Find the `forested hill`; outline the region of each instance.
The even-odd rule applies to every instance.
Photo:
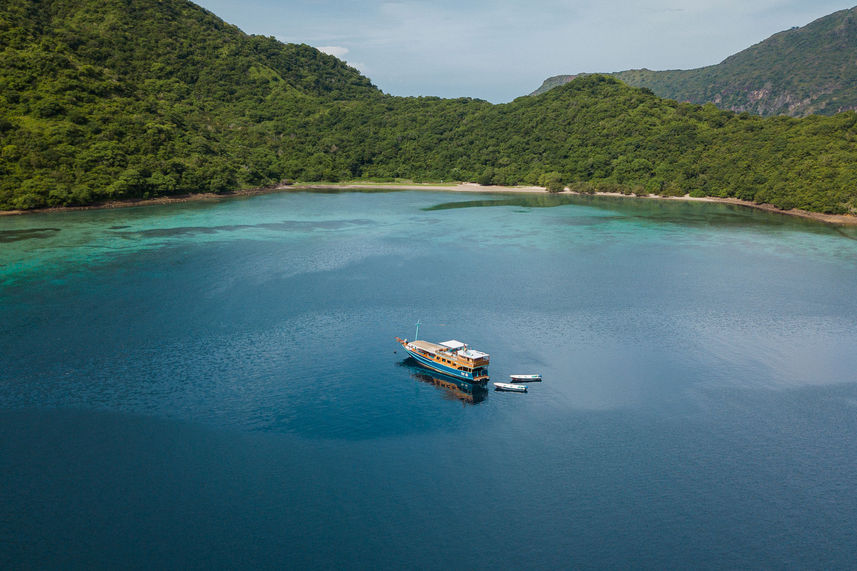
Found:
[[[857,110],[857,8],[840,11],[819,19],[803,27],[784,31],[728,58],[719,64],[691,70],[653,71],[645,69],[616,72],[611,75],[631,85],[649,88],[661,97],[702,104],[710,101],[722,108],[740,112],[746,111],[765,116],[776,115],[805,116],[811,114],[831,115],[846,110]],[[569,80],[575,76],[556,76],[548,79],[534,94],[538,94]]]
[[[538,97],[523,97],[502,106],[472,99],[406,98],[384,95],[356,70],[307,46],[283,44],[271,38],[249,36],[185,0],[6,0],[0,12],[0,209],[31,208],[193,192],[222,192],[291,180],[466,180],[497,184],[541,184],[555,189],[567,185],[582,191],[611,190],[640,194],[732,196],[792,208],[841,213],[857,211],[857,114],[850,112],[827,118],[763,118],[668,100],[605,76],[585,76]]]
[[[275,142],[290,134],[261,126],[274,114],[286,115],[296,124],[318,112],[319,106],[341,98],[368,100],[383,95],[363,76],[339,60],[306,45],[283,44],[272,38],[248,35],[192,3],[181,0],[3,0],[0,11],[0,208],[89,203],[100,199],[187,192],[217,191],[271,183],[286,169],[287,158],[278,153]]]

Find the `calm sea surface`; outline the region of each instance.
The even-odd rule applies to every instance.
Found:
[[[857,560],[857,232],[726,205],[600,198],[375,191],[371,193],[284,193],[222,202],[0,218],[0,568],[418,568],[433,569],[602,568],[852,568]],[[502,382],[511,373],[543,373],[527,394],[466,391],[436,380],[405,359],[393,336],[412,337],[417,319],[425,340],[459,339],[491,354],[491,378]]]

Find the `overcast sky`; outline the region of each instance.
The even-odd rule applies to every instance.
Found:
[[[561,74],[616,71],[645,67],[651,69],[687,69],[718,63],[730,55],[792,26],[802,26],[820,17],[852,6],[831,0],[472,0],[345,1],[341,0],[195,0],[200,5],[248,33],[274,36],[284,42],[306,43],[339,57],[368,76],[382,91],[395,95],[432,95],[444,97],[473,97],[504,103],[536,89],[546,77]]]

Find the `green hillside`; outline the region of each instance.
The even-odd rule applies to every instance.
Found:
[[[804,27],[781,32],[715,65],[689,70],[653,71],[646,69],[624,71],[611,74],[629,85],[646,87],[662,97],[701,104],[711,102],[721,108],[739,112],[745,111],[763,116],[786,115],[800,117],[812,114],[831,115],[857,107],[857,8],[840,11],[817,20]],[[555,76],[547,80],[534,94],[539,94],[576,76]]]
[[[271,38],[249,36],[185,0],[11,0],[0,11],[0,209],[86,204],[104,200],[200,192],[222,192],[266,185],[286,179],[312,181],[414,179],[419,181],[466,180],[497,184],[540,184],[554,188],[570,185],[581,191],[616,190],[623,192],[728,196],[823,212],[848,212],[857,209],[857,114],[850,112],[830,118],[763,118],[663,99],[605,76],[586,76],[538,97],[523,97],[502,106],[472,99],[402,98],[383,94],[353,68],[308,46],[282,44]]]
[[[382,96],[367,79],[338,60],[307,46],[283,44],[271,38],[249,36],[189,2],[169,0],[8,0],[0,9],[0,208],[90,203],[102,199],[190,192],[231,190],[237,186],[258,186],[276,181],[289,160],[276,150],[292,132],[264,126],[278,116],[287,116],[287,125],[299,125],[329,101],[358,97],[365,99]]]

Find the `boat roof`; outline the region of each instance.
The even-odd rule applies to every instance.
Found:
[[[459,349],[466,347],[465,343],[455,340],[446,341],[439,343],[442,345],[449,348],[454,350]]]
[[[437,344],[422,340],[415,340],[410,342],[411,345],[424,350],[434,352],[447,350],[447,347]]]

